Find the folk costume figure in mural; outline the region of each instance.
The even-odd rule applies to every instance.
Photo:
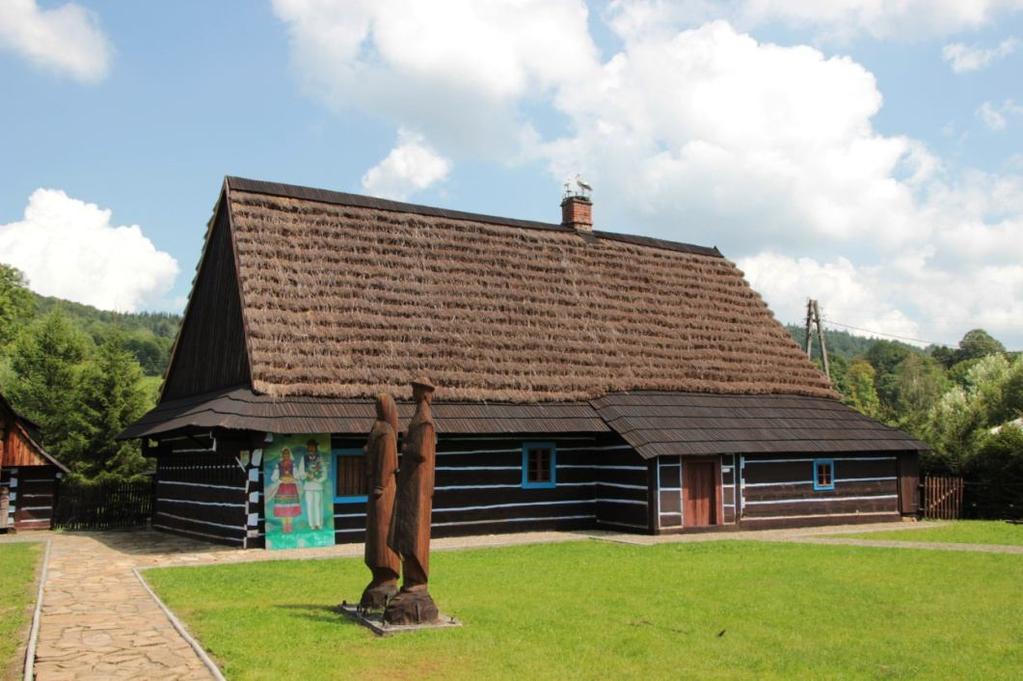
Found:
[[[280,460],[272,476],[272,481],[275,485],[271,493],[274,502],[273,517],[281,519],[283,533],[290,533],[293,528],[293,519],[301,515],[302,510],[291,450],[285,447],[282,451]]]
[[[368,497],[365,551],[365,562],[372,574],[372,579],[365,589],[359,607],[371,609],[382,609],[389,599],[396,594],[400,565],[400,557],[389,547],[387,542],[395,499],[396,485],[398,416],[396,403],[390,394],[382,393],[376,398],[376,419],[365,447]]]
[[[416,412],[408,428],[397,478],[397,494],[387,543],[401,558],[403,581],[401,591],[387,604],[383,619],[390,624],[415,624],[434,621],[438,618],[438,610],[428,592],[429,551],[435,468],[436,432],[430,405],[435,388],[427,378],[419,378],[412,383]]]
[[[302,481],[307,516],[310,529],[315,530],[323,529],[323,491],[328,478],[328,472],[327,467],[318,450],[318,442],[314,439],[309,439],[306,444],[307,452],[300,466],[298,478]]]

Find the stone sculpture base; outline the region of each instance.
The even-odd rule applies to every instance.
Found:
[[[359,605],[360,608],[367,610],[383,610],[386,606],[389,600],[395,597],[398,592],[397,581],[389,581],[380,584],[370,583],[363,592]]]
[[[426,629],[437,629],[458,627],[462,626],[461,622],[452,617],[440,615],[434,621],[420,624],[396,625],[389,624],[383,621],[382,612],[367,612],[353,605],[344,604],[338,607],[338,611],[347,618],[371,630],[375,634],[382,637],[400,633],[406,633]]]
[[[435,622],[439,617],[439,610],[427,590],[423,588],[409,591],[402,590],[393,598],[389,601],[383,615],[383,620],[387,623],[393,625],[414,625]]]

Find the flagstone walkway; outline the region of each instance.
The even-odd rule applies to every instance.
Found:
[[[16,541],[36,538],[51,541],[49,568],[45,585],[35,665],[36,678],[45,681],[73,681],[139,679],[214,679],[212,673],[139,581],[133,568],[361,556],[362,544],[273,552],[224,548],[152,531],[120,531],[101,533],[49,533],[4,537],[0,541]],[[764,541],[824,543],[907,549],[931,549],[1023,554],[1023,547],[926,543],[835,538],[836,534],[894,528],[891,523],[751,532],[734,532],[655,536],[597,532],[539,532],[436,539],[433,543],[435,551],[594,539],[640,545],[665,543],[752,539]],[[921,525],[905,523],[898,529],[912,529]]]
[[[131,679],[213,679],[210,672],[139,582],[131,568],[138,562],[136,557],[98,539],[96,535],[56,534],[52,536],[49,568],[45,586],[34,673],[40,681],[73,681]]]

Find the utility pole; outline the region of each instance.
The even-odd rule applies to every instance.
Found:
[[[830,382],[830,367],[824,331],[821,321],[819,306],[818,301],[814,299],[807,299],[807,308],[805,330],[805,347],[808,358],[812,358],[813,340],[813,331],[815,327],[821,350],[822,362],[825,373]]]
[[[808,359],[812,359],[812,350],[813,344],[812,339],[813,317],[813,299],[807,299],[805,329],[805,337],[804,344]]]

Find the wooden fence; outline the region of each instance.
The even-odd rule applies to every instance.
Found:
[[[964,489],[964,481],[962,477],[944,476],[925,476],[922,482],[922,513],[924,518],[947,520],[962,518]]]
[[[134,482],[113,482],[94,484],[62,484],[59,490],[53,521],[53,527],[74,530],[120,529],[146,526],[153,512],[153,483],[149,480]]]

